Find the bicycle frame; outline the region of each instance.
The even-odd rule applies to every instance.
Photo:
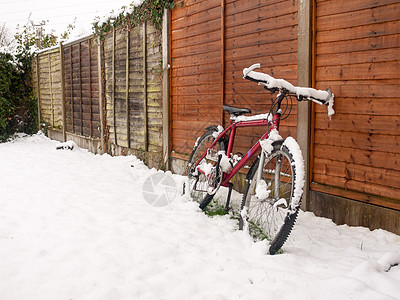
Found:
[[[226,150],[226,155],[231,158],[232,151],[237,127],[238,128],[267,126],[269,126],[269,130],[265,133],[262,136],[252,147],[230,171],[224,174],[221,184],[221,186],[228,187],[229,183],[232,178],[248,161],[251,157],[257,153],[261,146],[260,141],[267,138],[272,130],[275,129],[279,131],[279,127],[281,115],[279,112],[281,102],[285,96],[284,94],[279,94],[277,97],[277,105],[276,110],[271,121],[264,119],[256,120],[240,121],[232,120],[229,126],[221,132],[218,136],[212,143],[207,150],[212,148],[214,146],[224,137],[229,135],[228,146]],[[207,154],[208,151],[205,151],[195,164],[198,165],[202,161]],[[201,169],[197,169],[202,173],[205,174]]]

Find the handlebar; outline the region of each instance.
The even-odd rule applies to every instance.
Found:
[[[325,91],[313,89],[314,88],[300,87],[294,86],[286,80],[282,79],[277,79],[267,74],[259,72],[253,71],[256,69],[261,67],[260,63],[254,64],[248,68],[243,69],[243,78],[249,80],[256,82],[260,85],[264,85],[264,88],[272,92],[283,91],[287,93],[295,95],[298,101],[308,100],[315,102],[319,104],[329,105],[331,108],[333,105],[334,95],[329,88]]]

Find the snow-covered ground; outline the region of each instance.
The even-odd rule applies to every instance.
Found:
[[[0,299],[245,299],[400,299],[400,266],[389,267],[400,262],[400,237],[382,230],[370,231],[366,228],[337,226],[328,219],[318,218],[311,213],[301,213],[289,241],[284,248],[284,255],[267,256],[265,242],[254,243],[245,232],[236,231],[237,223],[228,216],[210,218],[200,211],[195,204],[178,193],[168,206],[158,207],[149,204],[142,193],[145,180],[158,171],[148,169],[142,162],[133,157],[117,157],[94,155],[80,149],[68,150],[56,150],[58,143],[40,135],[22,137],[12,142],[0,145]],[[176,186],[180,185],[183,177],[172,175]]]

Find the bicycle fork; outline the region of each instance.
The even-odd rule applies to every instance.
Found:
[[[274,185],[273,190],[274,194],[273,195],[275,200],[279,200],[278,198],[280,194],[280,183],[281,163],[282,161],[280,157],[277,157],[276,162],[274,173]],[[260,181],[262,178],[265,160],[265,152],[261,151],[258,169],[257,171],[256,186]]]

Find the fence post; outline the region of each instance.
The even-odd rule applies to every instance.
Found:
[[[98,91],[99,99],[99,103],[100,125],[100,137],[101,149],[101,153],[106,153],[105,149],[104,126],[104,113],[103,96],[104,92],[103,87],[103,81],[104,75],[103,70],[103,63],[102,46],[102,42],[100,38],[100,37],[97,38],[98,50],[98,75],[99,93]]]
[[[62,104],[61,102],[62,114],[63,140],[65,143],[66,139],[66,120],[65,101],[65,71],[64,52],[64,47],[62,42],[60,42],[60,69],[61,75],[60,73],[61,83],[61,98]]]
[[[312,34],[312,0],[299,0],[298,7],[299,7],[298,16],[298,85],[309,87],[312,83]],[[297,103],[297,140],[300,146],[303,156],[305,164],[305,182],[303,199],[301,207],[303,210],[307,210],[309,206],[310,169],[311,143],[311,102],[307,101],[303,101]]]
[[[80,101],[80,125],[81,131],[80,133],[83,137],[83,109],[82,90],[82,68],[81,49],[81,42],[78,43],[79,47],[79,53],[78,51],[79,57],[79,79]]]
[[[72,53],[73,47],[74,46],[70,45],[70,78],[71,82],[70,95],[71,116],[72,128],[72,132],[75,133],[75,128],[74,111],[74,97],[73,78],[73,72]]]
[[[49,76],[49,80],[50,98],[51,116],[52,128],[54,128],[54,109],[53,96],[52,79],[51,62],[51,57],[49,52],[48,54],[48,62],[49,66],[48,68]]]
[[[92,73],[92,69],[91,65],[92,61],[91,50],[91,39],[88,39],[88,43],[89,67],[89,112],[90,110],[89,117],[89,133],[90,137],[93,137],[93,122],[92,113],[93,115],[92,106],[92,79],[91,77]]]
[[[130,147],[130,109],[129,100],[130,72],[130,65],[129,67],[130,61],[129,49],[130,41],[130,30],[127,30],[126,33],[126,120],[127,140],[128,150]]]
[[[143,68],[144,100],[144,150],[148,152],[148,118],[147,97],[147,44],[147,37],[146,22],[145,20],[142,26],[143,26]]]
[[[39,69],[40,71],[39,64],[39,54],[37,54],[36,57],[36,66],[37,84],[37,98],[38,116],[38,130],[42,129],[41,128],[41,105],[40,88],[40,76]]]
[[[162,68],[163,72],[162,83],[162,88],[163,122],[162,120],[163,127],[162,131],[163,137],[163,158],[163,162],[167,169],[170,169],[169,161],[170,151],[170,101],[169,97],[170,93],[170,68],[169,64],[170,38],[170,13],[168,9],[164,9],[164,12],[162,28]]]
[[[220,29],[221,35],[221,80],[222,78],[221,85],[221,98],[220,111],[221,125],[224,126],[224,112],[222,108],[225,103],[225,0],[221,0],[221,27]]]
[[[117,135],[116,116],[116,112],[115,110],[116,106],[115,89],[116,85],[115,70],[115,60],[116,40],[116,33],[115,28],[114,26],[112,31],[113,35],[112,54],[112,97],[113,117],[114,137],[114,143],[116,147],[118,145],[117,140]]]

